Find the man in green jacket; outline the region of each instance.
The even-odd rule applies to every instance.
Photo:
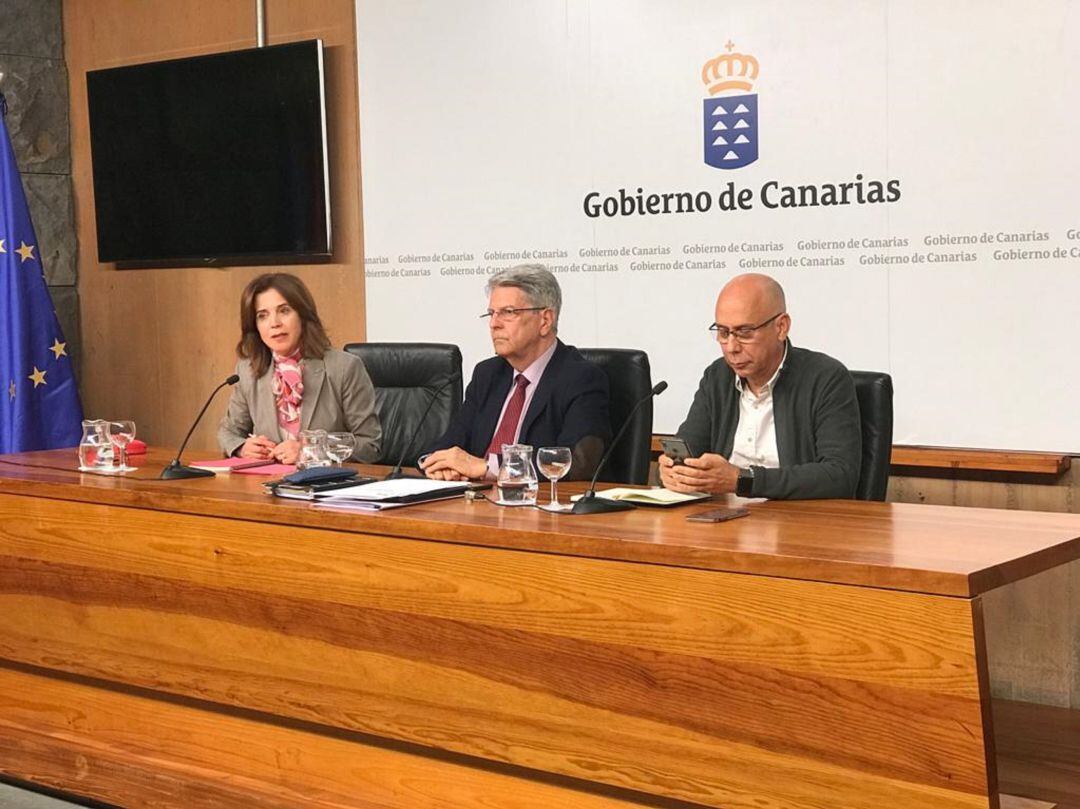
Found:
[[[782,287],[768,275],[748,274],[735,277],[719,292],[712,329],[724,355],[706,369],[688,414],[677,433],[698,456],[678,465],[665,455],[659,461],[662,485],[676,491],[701,491],[778,499],[851,498],[857,489],[861,460],[861,426],[853,378],[840,362],[824,354],[792,346],[787,337],[791,324]]]

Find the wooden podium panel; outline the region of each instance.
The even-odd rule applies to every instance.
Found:
[[[198,496],[143,478],[94,480],[0,463],[0,727],[9,727],[16,748],[0,754],[0,772],[32,781],[46,753],[109,744],[112,760],[126,749],[149,771],[158,759],[172,787],[103,776],[87,794],[106,800],[112,792],[157,805],[190,806],[191,783],[221,783],[221,805],[290,805],[289,790],[317,793],[312,784],[325,777],[335,806],[457,805],[450,799],[403,794],[385,803],[365,803],[373,792],[341,798],[351,774],[334,778],[309,764],[323,753],[303,753],[305,768],[264,764],[239,779],[244,752],[261,730],[287,750],[350,750],[395,783],[400,779],[453,779],[446,769],[460,768],[461,783],[520,801],[492,799],[489,805],[618,805],[742,807],[997,807],[979,598],[814,579],[856,554],[845,535],[835,554],[806,563],[807,578],[773,575],[777,564],[796,570],[790,558],[756,565],[763,533],[812,536],[865,524],[868,554],[886,554],[863,504],[844,504],[848,526],[836,511],[794,510],[795,504],[755,504],[750,519],[709,527],[721,540],[708,561],[734,558],[733,570],[676,564],[691,544],[714,550],[673,511],[577,518],[454,501],[361,518],[263,498],[241,475],[202,482]],[[1029,515],[1039,546],[1018,532],[1013,552],[967,573],[970,582],[1030,569],[1075,554],[1080,518],[1065,526]],[[668,561],[626,558],[642,550],[617,547],[620,525],[637,545],[651,529]],[[40,782],[77,792],[83,779],[60,768]],[[749,524],[753,552],[738,560],[739,523]],[[160,733],[148,739],[147,723],[122,718],[159,715]],[[185,727],[198,727],[210,744],[194,744]],[[82,720],[83,704],[110,720]],[[958,526],[970,526],[972,515],[957,509]],[[945,581],[929,564],[923,581]],[[12,696],[19,682],[34,699]]]
[[[4,772],[30,778],[42,786],[69,791],[124,807],[150,807],[295,809],[299,807],[381,809],[416,807],[423,809],[473,809],[490,805],[512,809],[548,809],[565,806],[583,809],[629,809],[643,804],[584,790],[540,781],[417,753],[195,707],[16,671],[0,667],[0,761]]]

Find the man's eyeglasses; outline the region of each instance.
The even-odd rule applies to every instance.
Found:
[[[491,318],[493,322],[497,318],[504,320],[511,321],[516,320],[521,314],[526,312],[541,311],[549,307],[526,307],[522,308],[512,307],[506,307],[496,310],[488,309],[484,314],[480,315],[480,319]]]
[[[715,323],[709,326],[709,330],[716,334],[716,339],[721,342],[725,342],[733,335],[738,342],[748,342],[755,338],[756,332],[769,324],[784,314],[786,312],[780,312],[757,325],[752,326],[748,325],[739,326],[732,328]]]

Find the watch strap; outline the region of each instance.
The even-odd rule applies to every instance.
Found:
[[[736,490],[736,494],[741,497],[749,497],[752,493],[754,479],[755,475],[753,467],[750,467],[740,470],[737,480]]]

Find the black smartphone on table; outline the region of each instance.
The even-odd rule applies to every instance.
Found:
[[[722,508],[717,508],[691,514],[686,517],[686,521],[713,523],[726,521],[749,515],[749,509],[745,507],[726,507]]]

